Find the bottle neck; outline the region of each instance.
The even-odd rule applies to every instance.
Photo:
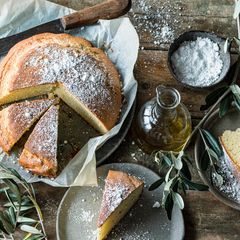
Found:
[[[177,113],[176,109],[180,103],[181,99],[179,92],[175,89],[174,88],[166,87],[161,85],[156,88],[157,97],[156,95],[156,103],[153,111],[154,116],[156,119],[160,117],[163,118],[174,119]]]

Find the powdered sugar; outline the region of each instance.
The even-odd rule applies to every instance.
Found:
[[[224,152],[224,157],[221,158],[219,162],[219,168],[218,172],[223,178],[223,184],[220,186],[218,186],[218,182],[214,175],[213,176],[213,180],[215,185],[219,190],[225,194],[231,199],[232,199],[238,203],[240,203],[240,181],[233,173],[233,169],[230,163],[231,161],[225,151]]]
[[[58,83],[62,83],[73,95],[79,99],[93,111],[101,113],[108,108],[112,106],[115,98],[113,83],[112,84],[113,79],[110,72],[106,68],[103,61],[97,60],[97,53],[91,52],[91,53],[86,50],[77,49],[70,47],[64,47],[53,45],[41,46],[35,49],[33,53],[25,64],[25,66],[34,72],[34,76],[37,80],[38,84],[45,84],[49,83],[57,85]],[[30,84],[26,80],[24,84]]]
[[[152,37],[155,45],[159,45],[163,43],[167,43],[171,42],[174,38],[176,34],[176,30],[179,29],[179,25],[181,24],[182,20],[180,16],[181,8],[179,1],[168,1],[170,0],[162,1],[160,5],[158,0],[137,0],[133,2],[133,8],[130,14],[134,13],[133,14],[133,21],[135,26],[140,34],[140,38],[144,38],[144,34],[147,33]]]
[[[56,106],[52,106],[43,116],[38,122],[25,145],[25,148],[30,150],[30,152],[39,156],[39,154],[44,158],[46,158],[53,161],[57,161],[57,150],[58,128],[58,110]]]
[[[220,56],[219,52],[219,48],[218,44],[213,42],[207,38],[202,38],[198,37],[196,41],[187,41],[181,44],[181,45],[172,55],[171,59],[175,73],[179,79],[179,80],[188,85],[193,86],[209,86],[217,81],[221,73],[223,66],[223,62]]]

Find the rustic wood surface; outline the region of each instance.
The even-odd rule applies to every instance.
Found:
[[[190,29],[194,29],[211,31],[223,36],[231,36],[236,35],[236,25],[232,17],[234,0],[185,0],[179,1],[173,0],[169,1],[163,0],[133,0],[133,5],[132,10],[128,15],[136,27],[139,35],[141,48],[135,70],[135,75],[139,84],[137,101],[139,107],[143,102],[155,95],[155,87],[160,84],[170,85],[176,87],[181,93],[184,104],[187,106],[191,113],[194,124],[205,114],[200,111],[200,105],[204,103],[204,99],[210,90],[198,91],[194,91],[186,88],[178,84],[172,77],[167,67],[167,50],[171,41],[164,39],[164,41],[157,39],[158,43],[156,45],[156,39],[149,29],[140,23],[146,18],[148,26],[152,26],[155,24],[161,24],[162,19],[154,13],[163,6],[170,3],[171,8],[175,5],[177,6],[172,14],[171,22],[176,19],[177,23],[174,23],[174,37],[181,33]],[[186,234],[185,239],[191,240],[198,239],[231,240],[240,239],[240,213],[224,205],[220,202],[209,192],[195,192],[189,191],[187,197],[185,198],[186,206],[183,212],[186,226]],[[41,184],[37,184],[38,194],[40,199],[40,203],[43,208],[49,239],[55,239],[55,223],[57,207],[66,189],[57,189]],[[151,167],[151,160],[146,154],[142,153],[134,143],[134,139],[131,130],[125,140],[118,149],[106,162],[129,162],[138,163]],[[93,5],[103,1],[97,0],[52,0],[53,2],[77,9]],[[140,7],[143,2],[152,9],[146,11]],[[195,180],[200,181],[198,174],[193,171]],[[193,154],[191,145],[188,153]]]

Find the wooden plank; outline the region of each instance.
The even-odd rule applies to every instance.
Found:
[[[167,50],[172,40],[182,33],[189,30],[202,30],[214,32],[219,35],[224,36],[228,35],[229,36],[236,36],[236,22],[232,19],[233,7],[233,0],[213,0],[209,1],[205,0],[199,0],[177,1],[173,0],[169,1],[162,0],[158,1],[150,0],[133,0],[132,10],[128,15],[136,28],[139,34],[141,46],[148,49],[158,49]],[[80,9],[102,2],[102,0],[89,0],[80,1],[74,0],[70,1],[64,0],[51,0],[54,2],[76,9]],[[171,37],[163,35],[161,31],[164,26],[168,26],[171,31]],[[220,11],[218,6],[222,6]]]
[[[185,223],[186,231],[185,240],[191,240],[195,239],[200,240],[225,240],[229,239],[234,240],[238,240],[240,235],[240,223],[238,219],[240,218],[240,212],[225,205],[219,201],[209,192],[202,192],[188,191],[188,193],[184,200],[185,200],[185,208],[183,211]]]

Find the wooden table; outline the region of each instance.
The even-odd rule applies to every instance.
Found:
[[[180,1],[174,0],[169,1],[163,0],[133,0],[133,5],[132,10],[128,15],[136,27],[140,37],[140,48],[138,60],[135,69],[135,76],[139,84],[137,100],[138,106],[155,95],[155,87],[160,84],[176,87],[181,93],[183,103],[187,106],[191,113],[194,124],[205,114],[200,111],[200,105],[204,103],[204,98],[209,92],[208,90],[200,91],[192,91],[178,84],[172,77],[169,72],[167,65],[167,51],[170,43],[169,39],[162,36],[159,39],[157,31],[150,33],[151,29],[158,28],[164,21],[160,15],[164,15],[167,19],[166,12],[166,8],[170,9],[169,13],[171,17],[169,23],[169,27],[173,27],[173,37],[187,30],[193,29],[213,31],[217,34],[224,36],[237,36],[236,24],[232,17],[234,0],[184,0]],[[240,212],[234,210],[218,201],[210,192],[199,192],[189,191],[185,200],[186,206],[183,212],[185,221],[186,231],[185,239],[193,240],[196,239],[202,239],[206,240],[211,239],[218,240],[225,239],[240,239]],[[37,186],[40,203],[43,208],[49,239],[55,239],[55,227],[56,211],[60,201],[66,189],[56,189],[39,183]],[[134,143],[131,130],[125,140],[118,149],[106,162],[131,162],[141,164],[152,167],[151,160],[148,155],[142,153]],[[53,2],[77,9],[93,5],[102,0],[52,0]],[[201,181],[197,173],[193,171],[195,180]],[[192,154],[192,146],[190,146],[189,153]],[[150,5],[151,9],[147,9]]]

